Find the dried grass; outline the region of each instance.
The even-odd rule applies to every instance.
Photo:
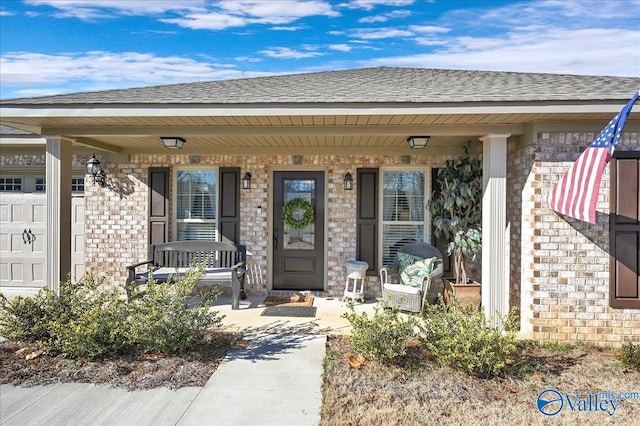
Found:
[[[100,359],[82,361],[68,358],[63,354],[45,352],[31,360],[26,359],[25,354],[32,353],[38,349],[38,345],[4,341],[0,343],[0,384],[10,384],[22,386],[32,386],[63,382],[74,382],[104,384],[114,387],[125,388],[132,390],[165,387],[173,389],[190,386],[204,386],[225,356],[231,351],[243,345],[240,334],[209,332],[202,340],[195,343],[186,352],[170,354],[144,354],[130,353],[113,355]]]
[[[621,402],[614,416],[610,417],[606,413],[574,412],[565,407],[560,414],[552,418],[543,415],[535,408],[538,393],[551,387],[565,393],[596,393],[602,391],[640,391],[640,372],[626,369],[614,360],[613,351],[595,348],[573,348],[564,353],[553,352],[534,345],[527,345],[521,377],[512,376],[487,380],[477,378],[449,368],[438,366],[417,344],[410,348],[408,355],[390,365],[370,360],[359,369],[350,368],[346,356],[353,352],[347,338],[333,338],[328,343],[323,390],[322,425],[479,425],[516,424],[539,425],[552,423],[567,425],[636,424],[640,414],[640,400],[627,400]]]

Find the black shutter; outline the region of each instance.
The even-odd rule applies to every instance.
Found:
[[[367,271],[367,275],[377,275],[378,267],[378,210],[378,195],[379,170],[376,168],[361,168],[357,170],[357,179],[356,183],[357,189],[357,245],[356,252],[357,260],[366,261],[370,267]]]
[[[239,231],[240,225],[240,168],[220,168],[219,172],[220,186],[218,220],[218,224],[219,240],[238,244],[240,239]]]
[[[640,309],[640,163],[640,153],[634,152],[619,152],[611,162],[610,229],[610,306],[614,308],[631,308]]]
[[[149,237],[149,245],[168,242],[169,232],[169,184],[170,170],[166,167],[150,167],[148,175],[149,201],[148,227]]]

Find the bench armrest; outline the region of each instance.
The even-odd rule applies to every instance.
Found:
[[[127,285],[132,284],[130,283],[135,282],[135,271],[137,267],[148,264],[152,264],[154,260],[149,260],[145,261],[130,265],[126,266],[128,273],[127,282],[126,280]]]
[[[231,269],[235,269],[233,270],[240,269],[245,269],[246,264],[244,263],[246,262],[242,261],[238,263],[232,266],[231,265]]]

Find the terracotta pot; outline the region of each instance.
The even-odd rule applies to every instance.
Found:
[[[452,300],[452,295],[455,296],[456,301],[460,304],[469,304],[476,309],[480,309],[481,303],[481,284],[477,282],[473,281],[467,284],[456,284],[448,279],[443,279],[444,283],[444,299],[447,304],[450,304]]]

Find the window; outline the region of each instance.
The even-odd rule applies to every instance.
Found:
[[[84,192],[85,186],[85,178],[83,177],[72,177],[72,192]]]
[[[5,192],[17,192],[22,191],[22,178],[18,177],[0,177],[0,191]]]
[[[217,240],[217,208],[216,204],[217,196],[217,170],[186,169],[176,171],[175,198],[176,240]]]
[[[382,264],[386,265],[393,262],[398,251],[402,245],[411,242],[425,241],[425,210],[426,190],[424,170],[399,171],[388,170],[390,171],[382,171],[382,228],[381,232],[382,250]]]
[[[44,177],[35,177],[35,191],[38,192],[46,192],[46,182]]]

